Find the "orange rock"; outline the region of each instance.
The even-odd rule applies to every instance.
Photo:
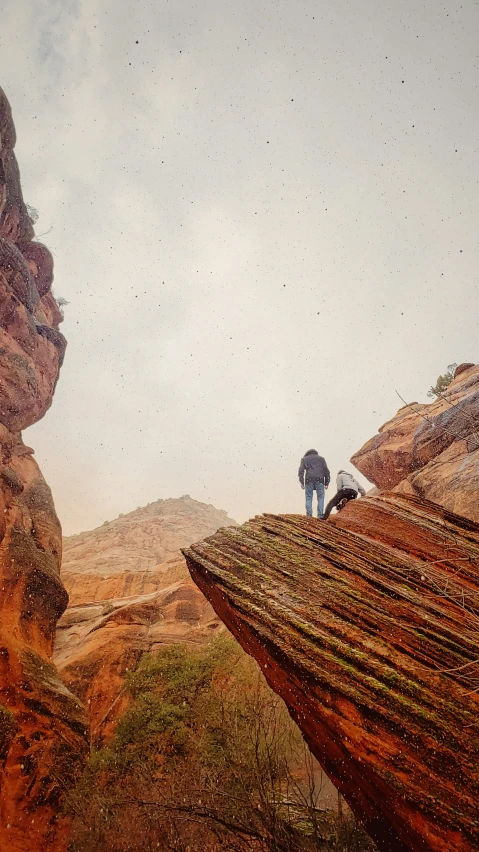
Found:
[[[210,605],[188,577],[158,592],[108,602],[102,601],[69,608],[60,622],[56,641],[55,662],[66,684],[88,707],[92,739],[98,743],[108,738],[113,732],[116,721],[127,706],[127,699],[123,687],[126,672],[135,668],[140,657],[144,652],[157,650],[161,645],[179,642],[197,644],[204,643],[221,630],[221,626]]]
[[[51,254],[39,244],[32,244],[33,228],[22,198],[18,168],[13,151],[15,132],[8,103],[0,89],[0,613],[0,849],[10,852],[58,852],[66,848],[67,823],[57,820],[61,800],[83,765],[87,750],[86,714],[78,699],[65,687],[51,661],[56,622],[67,605],[67,595],[60,580],[61,530],[49,490],[28,447],[23,444],[19,430],[41,418],[51,404],[66,343],[58,330],[59,310],[49,290],[52,276]]]
[[[236,524],[227,515],[211,506],[185,497],[178,499],[160,500],[109,522],[94,530],[65,538],[62,577],[70,597],[69,607],[58,624],[55,652],[55,661],[65,682],[87,705],[92,737],[97,744],[112,735],[116,721],[127,705],[124,684],[125,673],[135,667],[142,653],[158,649],[162,644],[174,642],[203,643],[223,628],[210,605],[189,578],[185,561],[179,549],[215,532],[219,527]]]
[[[353,501],[329,523],[300,516],[261,516],[236,529],[224,530],[185,551],[190,574],[245,650],[255,657],[271,687],[282,697],[312,751],[383,852],[475,852],[479,847],[479,824],[477,820],[479,741],[477,723],[478,699],[479,525],[424,500],[393,493]]]
[[[455,377],[441,398],[428,405],[413,403],[400,409],[394,418],[381,427],[378,434],[365,444],[350,460],[378,488],[423,496],[459,514],[479,522],[479,502],[477,498],[479,487],[479,365],[465,364],[456,368]]]

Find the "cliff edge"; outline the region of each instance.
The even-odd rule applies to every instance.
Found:
[[[257,659],[271,687],[282,696],[311,750],[383,852],[442,852],[446,849],[471,852],[479,847],[479,822],[477,818],[479,739],[477,723],[479,677],[478,646],[479,572],[479,526],[425,500],[392,493],[353,501],[329,523],[301,516],[260,516],[238,528],[222,531],[185,551],[189,572],[223,621],[248,653]]]

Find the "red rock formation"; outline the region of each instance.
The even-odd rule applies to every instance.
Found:
[[[42,417],[51,403],[66,343],[57,326],[62,318],[50,290],[52,278],[52,259],[46,248],[32,241],[34,230],[22,198],[18,168],[14,154],[15,134],[9,104],[0,89],[0,535],[0,849],[10,852],[55,852],[65,847],[65,826],[57,823],[59,804],[87,750],[86,719],[81,703],[64,687],[51,661],[55,624],[67,605],[67,595],[58,577],[61,554],[61,531],[51,496],[29,448],[23,444],[20,431]]]
[[[441,398],[428,405],[414,403],[399,410],[395,416],[380,429],[378,434],[365,444],[350,460],[378,488],[426,497],[450,510],[479,522],[479,502],[477,498],[479,487],[479,365],[463,364],[456,369],[454,379]]]
[[[88,706],[92,738],[98,743],[109,737],[118,718],[127,705],[123,685],[126,671],[135,667],[142,653],[157,650],[161,644],[174,642],[203,643],[222,628],[211,607],[190,579],[180,548],[216,531],[218,527],[234,523],[224,512],[186,497],[178,499],[161,500],[122,516],[94,530],[64,539],[62,577],[70,596],[70,605],[58,626],[55,650],[55,661],[66,683]]]
[[[479,526],[426,501],[397,494],[356,500],[328,523],[300,516],[261,516],[239,528],[224,530],[184,552],[192,577],[245,650],[258,660],[271,687],[282,696],[314,754],[384,852],[472,852],[479,848],[478,795],[479,736],[477,723],[479,676]]]

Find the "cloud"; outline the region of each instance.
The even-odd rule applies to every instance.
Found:
[[[343,1],[328,10],[305,2],[292,17],[287,1],[259,4],[167,2],[119,5],[109,0],[79,0],[67,3],[7,0],[0,37],[5,71],[2,83],[13,105],[25,198],[41,211],[38,227],[55,256],[55,292],[69,300],[64,329],[70,343],[52,411],[27,436],[51,485],[66,531],[79,530],[152,499],[188,493],[216,504],[240,519],[263,510],[301,511],[302,495],[295,483],[299,457],[309,445],[324,451],[333,469],[347,465],[347,459],[399,405],[394,390],[417,400],[449,362],[474,359],[478,254],[476,232],[477,183],[474,179],[477,99],[472,14],[465,7],[447,21],[440,7],[406,10],[396,4],[366,3],[359,12]]]

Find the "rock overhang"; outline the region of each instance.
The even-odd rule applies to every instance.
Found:
[[[355,501],[327,523],[299,516],[261,516],[236,529],[226,529],[184,551],[191,576],[247,652],[257,658],[270,685],[282,696],[308,744],[382,850],[471,850],[477,848],[479,833],[476,810],[479,781],[476,769],[479,752],[477,725],[479,670],[477,659],[479,592],[479,526],[426,501],[393,493]]]

